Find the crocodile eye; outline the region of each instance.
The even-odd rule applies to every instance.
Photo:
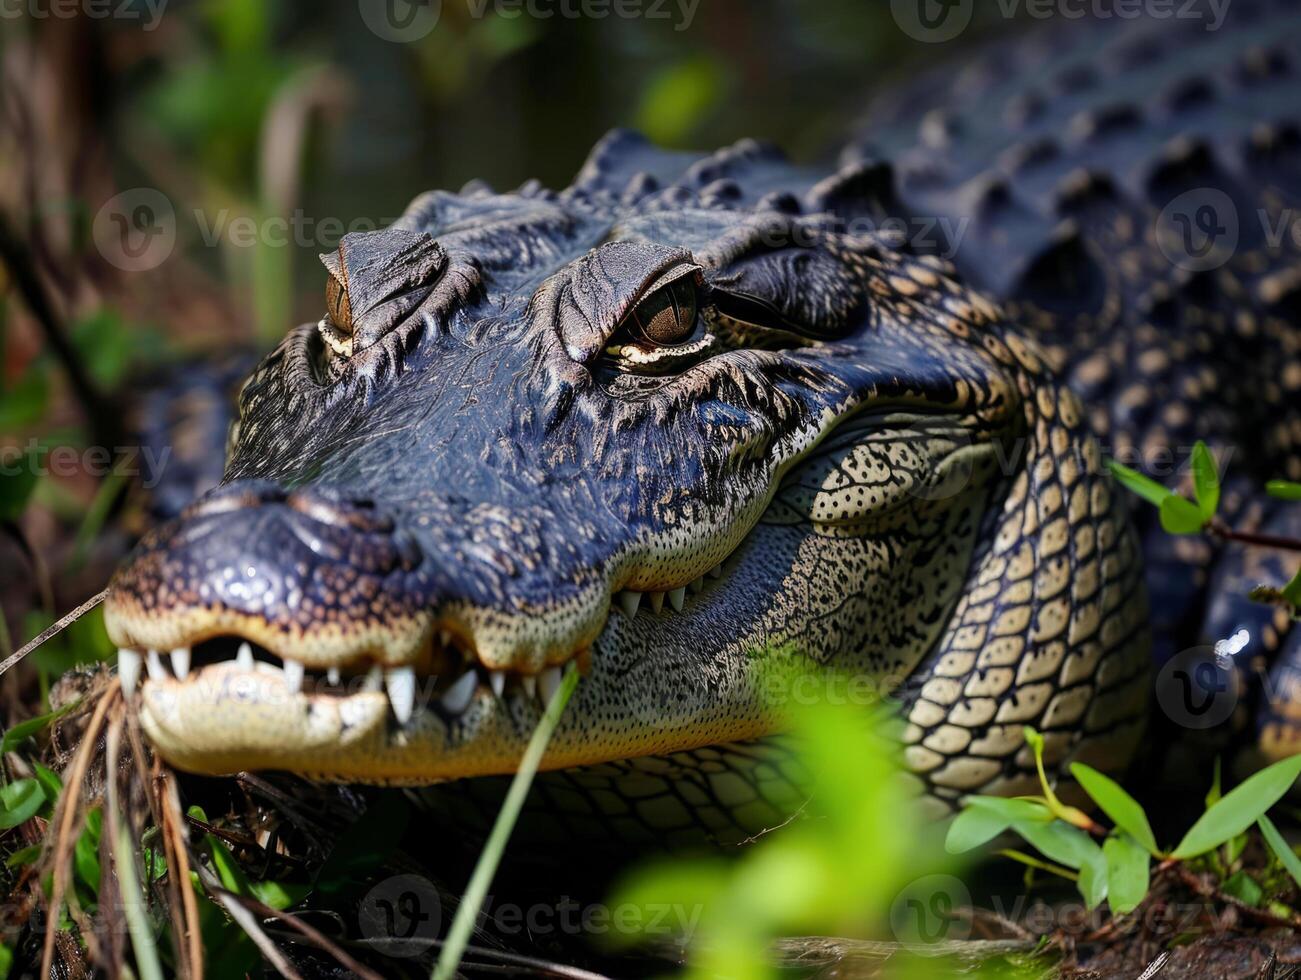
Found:
[[[629,322],[634,334],[660,346],[676,346],[689,340],[696,331],[697,305],[696,285],[693,276],[685,275],[661,287],[654,289],[639,302],[630,314]]]

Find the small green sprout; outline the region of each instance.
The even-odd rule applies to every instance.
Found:
[[[1069,767],[1073,778],[1114,825],[1109,831],[1078,810],[1061,804],[1048,782],[1043,765],[1043,740],[1037,731],[1027,728],[1024,736],[1034,752],[1043,790],[1043,796],[1010,800],[979,796],[968,797],[949,829],[945,847],[952,853],[963,853],[988,844],[1008,831],[1017,833],[1049,861],[1011,849],[999,852],[1024,864],[1074,881],[1090,909],[1105,900],[1116,915],[1132,913],[1149,893],[1153,859],[1165,866],[1201,860],[1219,875],[1221,893],[1253,907],[1263,907],[1267,897],[1261,881],[1236,866],[1246,844],[1246,833],[1255,825],[1281,868],[1301,887],[1301,861],[1266,815],[1301,777],[1301,755],[1285,759],[1258,772],[1224,795],[1220,795],[1218,770],[1203,813],[1171,852],[1160,850],[1144,808],[1113,779],[1080,762]],[[1295,920],[1296,912],[1277,903],[1276,913]],[[1225,846],[1227,860],[1221,861],[1216,850]],[[1103,838],[1100,848],[1093,837]]]

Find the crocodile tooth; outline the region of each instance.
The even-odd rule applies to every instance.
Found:
[[[657,614],[661,612],[664,604],[664,592],[650,592],[650,603],[652,611]]]
[[[170,660],[173,672],[178,679],[184,680],[188,678],[191,660],[191,649],[187,647],[178,647],[170,652]]]
[[[250,644],[247,642],[242,642],[239,647],[237,652],[236,663],[240,670],[251,671],[254,669],[254,659]]]
[[[495,695],[499,698],[502,696],[504,690],[506,678],[505,671],[499,670],[495,670],[490,672],[489,676],[490,684]]]
[[[292,660],[284,660],[282,668],[283,680],[286,687],[291,693],[297,693],[301,691],[305,670],[303,663]]]
[[[369,670],[363,683],[363,691],[369,693],[379,692],[382,688],[384,683],[383,670],[378,664],[374,664]]]
[[[445,649],[451,646],[452,640],[452,635],[450,631],[446,629],[441,629],[439,632],[439,644]]]
[[[548,705],[560,686],[562,678],[561,668],[553,666],[545,669],[539,676],[539,688],[543,704]]]
[[[708,571],[709,577],[717,579],[723,576],[723,567],[721,563]]]
[[[691,593],[698,594],[703,591],[705,585],[703,576],[695,579],[687,587]]]
[[[625,616],[630,619],[634,618],[641,603],[642,593],[629,590],[625,590],[619,593],[619,598],[620,606]]]
[[[524,675],[520,677],[522,687],[526,696],[531,699],[536,696],[537,686],[537,678],[532,675]]]
[[[681,612],[683,610],[686,588],[682,587],[673,590],[668,593],[669,600],[672,607],[675,611]]]
[[[469,670],[460,677],[444,694],[442,700],[443,707],[452,714],[459,715],[469,706],[478,684],[478,679],[474,670]]]
[[[389,669],[383,676],[389,700],[399,724],[405,725],[413,715],[416,690],[416,681],[414,668],[408,666]]]
[[[123,692],[128,695],[134,692],[138,682],[141,663],[141,656],[138,651],[124,648],[118,650],[118,667],[120,683]]]
[[[150,680],[157,682],[161,682],[169,677],[168,673],[165,669],[161,661],[158,650],[149,649],[146,654],[145,662]]]
[[[341,679],[341,673],[339,667],[332,667],[327,669],[327,682],[332,686],[339,686]]]

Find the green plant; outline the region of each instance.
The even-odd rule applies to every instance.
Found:
[[[1001,853],[1034,868],[1074,881],[1090,909],[1106,900],[1114,914],[1130,914],[1148,895],[1153,860],[1163,869],[1182,864],[1216,872],[1222,891],[1251,906],[1273,905],[1275,914],[1301,925],[1299,913],[1270,898],[1258,880],[1238,864],[1250,829],[1257,826],[1276,864],[1301,886],[1301,862],[1266,814],[1301,777],[1301,755],[1284,760],[1254,774],[1222,797],[1216,785],[1208,796],[1206,810],[1171,850],[1160,849],[1143,807],[1113,779],[1080,762],[1069,767],[1072,776],[1114,826],[1105,828],[1079,809],[1061,804],[1046,777],[1043,763],[1044,739],[1029,727],[1024,736],[1034,752],[1043,791],[1041,796],[1011,799],[977,796],[965,798],[964,808],[949,827],[945,848],[955,855],[972,851],[1009,832],[1019,835],[1047,860],[1006,848]],[[1228,845],[1228,860],[1217,859],[1216,850]],[[1267,878],[1273,868],[1266,868],[1260,879]]]
[[[678,921],[694,923],[692,934],[677,937],[689,945],[688,977],[764,978],[778,975],[773,944],[782,937],[829,936],[901,940],[895,917],[915,905],[940,918],[930,940],[961,939],[958,903],[942,886],[911,896],[910,888],[928,880],[957,884],[955,862],[936,847],[938,828],[921,813],[920,802],[902,774],[895,744],[880,729],[892,720],[886,711],[826,703],[794,710],[789,717],[792,755],[809,774],[810,794],[798,817],[758,839],[731,861],[721,856],[675,860],[645,867],[625,881],[611,904],[641,909],[640,923],[657,921],[653,909],[676,908]],[[889,976],[937,977],[948,973],[943,958],[911,959],[903,943],[890,943]],[[1008,968],[1005,964],[985,964],[988,970]],[[624,941],[657,938],[638,934]]]
[[[1205,443],[1199,440],[1194,447],[1191,463],[1194,496],[1191,500],[1137,471],[1113,461],[1108,464],[1112,475],[1127,489],[1157,507],[1162,527],[1169,533],[1177,535],[1209,534],[1222,540],[1301,552],[1301,540],[1232,529],[1220,518],[1221,475],[1213,456]],[[1253,600],[1288,606],[1294,618],[1301,618],[1301,567],[1283,587],[1260,586],[1249,593]],[[1266,484],[1266,491],[1270,496],[1287,501],[1301,501],[1301,484],[1274,479]]]

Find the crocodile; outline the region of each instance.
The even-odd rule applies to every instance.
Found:
[[[1081,23],[1008,42],[878,98],[833,167],[803,166],[753,139],[710,153],[661,150],[628,130],[603,137],[570,186],[497,192],[481,183],[420,195],[389,229],[348,235],[325,256],[325,316],[291,330],[242,387],[222,484],[146,535],[112,581],[104,618],[149,741],[171,765],[203,774],[274,768],[324,780],[409,785],[455,784],[467,799],[511,773],[568,663],[584,674],[546,752],[535,794],[571,835],[738,840],[784,819],[803,799],[799,768],[783,748],[781,703],[844,689],[899,705],[904,760],[924,799],[942,813],[967,793],[1030,793],[1037,780],[1022,726],[1039,728],[1055,772],[1077,760],[1121,772],[1145,733],[1154,669],[1191,646],[1248,631],[1238,653],[1284,691],[1301,676],[1301,645],[1281,611],[1243,599],[1247,580],[1287,581],[1281,556],[1168,537],[1114,485],[1105,461],[1115,455],[1179,485],[1196,439],[1233,460],[1225,517],[1268,531],[1296,521],[1253,489],[1266,477],[1301,478],[1301,248],[1293,235],[1274,235],[1301,200],[1296,71],[1301,12],[1242,0],[1217,32],[1166,21]],[[1257,740],[1274,754],[1295,750],[1300,698],[1261,705]],[[1189,245],[1209,231],[1231,222],[1235,247]]]

